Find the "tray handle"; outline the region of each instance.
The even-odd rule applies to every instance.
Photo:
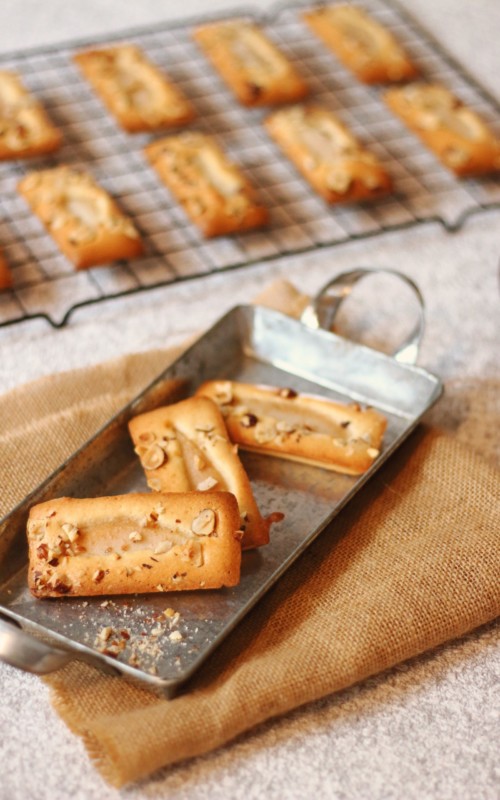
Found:
[[[52,672],[62,667],[73,658],[72,654],[48,645],[25,632],[12,620],[0,616],[0,660],[12,666],[31,673],[42,675]]]
[[[112,675],[119,675],[119,669],[101,659],[85,653],[77,653],[55,647],[36,638],[23,630],[15,620],[0,613],[0,661],[26,672],[42,675],[56,671],[71,661],[76,659],[88,663],[106,673]]]
[[[395,270],[384,268],[358,268],[340,274],[323,286],[304,310],[301,316],[301,322],[310,328],[331,330],[336,315],[342,303],[351,293],[356,284],[361,280],[369,275],[381,273],[393,275],[407,284],[413,291],[418,301],[419,307],[419,315],[416,325],[407,338],[392,355],[394,359],[401,363],[412,365],[416,363],[424,331],[425,321],[423,297],[417,285],[409,278],[402,273]]]

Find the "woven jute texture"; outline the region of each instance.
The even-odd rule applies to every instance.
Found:
[[[432,430],[420,428],[376,475],[219,648],[180,696],[170,701],[76,661],[45,679],[51,687],[54,706],[71,729],[82,737],[94,763],[108,781],[117,787],[143,777],[162,766],[212,750],[266,719],[349,686],[493,619],[500,612],[499,477],[495,470],[457,442]],[[173,354],[158,351],[125,357],[115,362],[39,380],[0,398],[0,438],[3,475],[15,454],[16,471],[9,470],[9,486],[0,501],[4,513],[167,365]],[[283,309],[284,292],[277,293]]]

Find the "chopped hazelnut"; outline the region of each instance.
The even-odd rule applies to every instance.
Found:
[[[247,428],[254,427],[258,422],[258,418],[254,414],[250,413],[246,413],[241,417],[240,423],[243,427]]]
[[[201,567],[204,563],[202,546],[198,540],[188,542],[183,548],[180,553],[181,560],[192,563],[196,567]]]
[[[217,385],[215,389],[215,394],[217,402],[221,404],[230,404],[233,398],[232,385],[230,381],[225,382]]]
[[[194,462],[197,469],[201,471],[202,470],[206,467],[206,461],[198,454],[196,454],[194,458]]]
[[[69,523],[64,523],[61,527],[67,538],[71,542],[75,542],[79,535],[79,531],[77,527],[73,524]]]
[[[36,548],[36,553],[38,558],[46,560],[48,557],[48,548],[47,544],[43,543]]]
[[[276,436],[276,425],[271,420],[266,422],[259,422],[255,427],[254,435],[255,439],[258,443],[263,444],[267,443],[273,440]]]
[[[71,591],[71,584],[66,577],[63,579],[57,579],[53,585],[53,590],[61,594],[65,594]]]
[[[150,444],[154,442],[156,438],[155,434],[152,432],[144,432],[138,435],[138,437],[139,441]]]
[[[140,456],[142,466],[147,470],[154,470],[159,468],[166,461],[167,457],[165,451],[159,446],[155,444],[149,447],[145,453]]]
[[[161,542],[155,547],[154,552],[156,554],[160,554],[168,552],[172,549],[173,545],[171,541],[166,540]]]
[[[276,427],[277,430],[282,433],[289,433],[293,432],[296,428],[297,427],[292,424],[282,420],[281,420],[277,422]]]
[[[207,478],[197,484],[197,491],[208,491],[212,489],[217,485],[218,481],[214,478],[212,476],[208,476]]]
[[[290,388],[283,388],[278,391],[279,396],[285,399],[292,399],[297,397],[297,392],[294,390]]]
[[[213,432],[214,428],[214,426],[209,424],[203,424],[195,426],[195,430],[199,432],[207,434]]]
[[[215,512],[211,509],[203,509],[193,520],[191,524],[191,529],[196,535],[203,536],[208,536],[214,532],[216,523],[216,519]]]
[[[97,638],[103,641],[107,641],[112,635],[113,634],[113,630],[111,627],[107,626],[102,628],[99,632],[97,636]]]

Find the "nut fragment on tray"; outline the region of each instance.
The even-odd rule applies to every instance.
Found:
[[[148,131],[181,126],[191,121],[195,115],[194,109],[178,88],[174,86],[144,54],[137,46],[127,44],[81,52],[74,56],[74,60],[99,96],[124,129],[130,133]]]
[[[297,393],[293,389],[253,385],[230,381],[208,381],[200,386],[196,393],[213,398],[220,406],[231,440],[247,450],[274,455],[343,473],[355,475],[361,474],[371,467],[381,450],[383,436],[387,423],[383,415],[371,408],[362,409],[357,403],[345,405],[324,398]]]
[[[500,142],[476,112],[466,106],[445,87],[440,85],[417,83],[389,90],[384,98],[389,107],[423,142],[437,157],[444,166],[460,177],[469,175],[484,174],[500,170]]]
[[[82,269],[123,259],[131,259],[143,254],[143,246],[138,232],[129,218],[122,213],[112,198],[86,173],[64,166],[30,173],[18,183],[18,190],[44,225],[60,249],[78,269]]]
[[[0,291],[6,289],[10,288],[12,285],[12,275],[10,271],[4,256],[0,250]]]
[[[392,190],[392,180],[374,155],[359,144],[357,140],[331,112],[319,106],[299,106],[274,111],[266,120],[266,129],[315,190],[329,203],[345,203],[377,199]]]
[[[355,74],[360,81],[370,84],[395,82],[413,79],[418,71],[392,33],[358,7],[345,5],[333,5],[318,8],[304,13],[303,18],[315,34],[330,48],[343,64]]]
[[[248,107],[265,106],[297,101],[303,98],[308,92],[307,85],[294,66],[267,37],[257,25],[240,20],[231,20],[198,27],[194,33],[194,38],[226,83],[231,88],[239,102]]]
[[[8,160],[39,156],[51,153],[59,149],[62,141],[62,135],[52,123],[41,105],[25,88],[16,74],[6,71],[0,71],[0,160]]]
[[[162,407],[133,418],[128,424],[137,454],[145,471],[148,484],[153,490],[163,492],[167,491],[184,492],[196,490],[201,491],[229,491],[235,495],[241,512],[242,548],[247,549],[268,544],[270,522],[261,516],[254,498],[249,479],[237,454],[237,447],[230,442],[224,421],[217,404],[209,398],[193,397],[172,405]]]
[[[59,498],[36,505],[30,511],[27,528],[29,551],[29,586],[35,597],[87,596],[220,588],[239,583],[241,555],[240,515],[235,498],[228,492],[192,492],[173,494],[133,494],[83,499]]]
[[[196,132],[188,132],[156,141],[145,148],[145,154],[165,184],[184,208],[188,215],[206,237],[211,237],[261,227],[268,222],[268,210],[260,204],[250,183],[237,166],[231,163],[212,137]]]

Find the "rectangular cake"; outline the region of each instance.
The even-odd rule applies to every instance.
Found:
[[[195,116],[194,109],[181,92],[144,54],[138,47],[130,44],[124,44],[116,46],[84,51],[76,54],[73,59],[106,106],[126,131],[131,133],[152,131],[181,126],[190,122]]]
[[[137,454],[145,471],[148,484],[153,490],[162,492],[213,491],[228,491],[235,495],[240,509],[241,519],[240,526],[243,532],[242,545],[244,549],[257,547],[268,543],[270,523],[262,517],[255,501],[249,479],[237,454],[237,447],[230,442],[224,421],[218,406],[211,398],[195,397],[171,405],[162,407],[135,417],[128,424]]]
[[[79,270],[123,259],[127,260],[140,256],[143,252],[143,246],[139,233],[130,219],[123,214],[109,194],[93,180],[89,174],[66,166],[30,173],[19,182],[18,190],[41,221],[60,249]]]
[[[347,474],[358,475],[370,468],[381,451],[383,435],[387,424],[385,417],[372,408],[362,408],[358,403],[342,404],[326,398],[298,393],[289,387],[268,387],[229,381],[215,381],[207,381],[199,387],[198,394],[211,398],[219,404],[231,440],[243,448],[255,452],[278,456]]]
[[[235,498],[227,492],[194,492],[175,494],[141,494],[79,499],[63,497],[38,504],[31,509],[27,527],[29,554],[29,587],[36,597],[86,596],[210,589],[236,585],[239,581],[241,556],[240,516]]]
[[[435,155],[443,165],[459,177],[491,173],[500,170],[500,141],[476,112],[465,105],[443,85],[417,83],[389,90],[384,98],[389,107],[421,140]]]
[[[62,136],[59,130],[52,123],[40,102],[25,88],[17,74],[7,71],[0,71],[0,160],[10,160],[47,155],[59,149],[62,142]]]
[[[266,106],[292,102],[302,99],[308,92],[307,84],[291,62],[263,32],[256,24],[242,20],[230,20],[197,27],[193,37],[242,105],[249,107]]]
[[[417,74],[418,70],[394,36],[385,26],[356,6],[342,4],[322,6],[304,13],[303,18],[315,34],[320,38],[348,69],[352,71],[360,81],[370,84],[398,82],[413,79]]]
[[[163,182],[181,204],[189,217],[207,238],[261,227],[267,223],[268,215],[267,209],[261,205],[250,182],[238,167],[228,159],[213,137],[200,133],[191,132],[160,139],[145,147],[145,154]]]
[[[344,203],[374,200],[392,191],[392,180],[375,155],[362,146],[347,128],[328,110],[319,106],[302,106],[298,105],[273,112],[265,122],[267,130],[283,151],[315,190],[329,203]]]

